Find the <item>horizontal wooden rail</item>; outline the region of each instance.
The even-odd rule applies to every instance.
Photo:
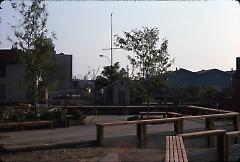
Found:
[[[236,116],[240,115],[238,114],[240,113],[232,112],[234,113],[217,114],[206,115],[192,116],[177,117],[173,118],[156,119],[139,120],[133,121],[124,121],[103,123],[98,123],[95,125],[110,126],[118,125],[133,124],[138,124],[142,123],[149,124],[153,124],[160,123],[158,124],[165,123],[181,120],[188,119],[196,119],[213,118],[226,118]]]
[[[166,118],[167,116],[167,112],[163,112],[157,111],[158,112],[155,111],[153,112],[139,112],[139,113],[141,117],[141,119],[144,119],[144,116],[149,115],[148,118],[152,118],[152,116],[163,115],[163,118]]]
[[[178,118],[166,118],[162,119],[152,119],[144,120],[128,121],[124,121],[108,123],[96,123],[97,131],[97,142],[98,146],[102,146],[103,145],[104,133],[104,127],[109,126],[123,125],[136,124],[137,128],[137,135],[139,139],[139,146],[142,147],[146,138],[146,126],[149,124],[157,124],[174,123],[174,130],[176,134],[182,133],[182,128],[183,126],[182,119]]]
[[[167,112],[167,116],[170,117],[182,117],[183,115],[179,113],[173,112]]]
[[[186,108],[199,109],[197,110],[208,111],[219,113],[228,113],[233,111],[231,111],[217,109],[208,108],[204,107],[194,106],[186,106]]]
[[[206,119],[206,127],[208,130],[214,129],[214,120],[217,118],[230,118],[233,120],[234,130],[238,131],[239,123],[239,113],[233,112],[232,113],[218,114],[205,115],[193,116],[175,117],[171,118],[155,119],[140,120],[132,121],[123,121],[107,123],[96,123],[97,129],[97,140],[99,145],[102,145],[104,136],[104,127],[108,126],[127,125],[132,124],[136,124],[137,126],[137,132],[138,138],[139,136],[142,142],[144,138],[145,140],[146,129],[146,125],[153,124],[157,124],[174,123],[174,132],[177,134],[181,134],[183,131],[183,121],[189,119]],[[209,138],[209,146],[211,146],[213,141],[211,135]],[[216,133],[219,131],[213,130],[212,131],[212,133]],[[199,135],[204,135],[210,132],[205,132],[205,134],[200,133]]]
[[[140,113],[142,120],[143,118],[143,116],[149,115],[149,116],[159,115],[163,115],[163,118],[167,118],[178,117],[182,117],[183,115],[179,113],[173,112],[160,112],[154,111],[156,112],[139,112],[139,115]],[[150,118],[152,117],[148,117]]]
[[[219,160],[222,161],[227,161],[227,150],[226,152],[227,148],[226,145],[227,141],[226,134],[226,130],[211,130],[209,131],[195,132],[191,133],[179,134],[179,136],[181,136],[185,139],[197,138],[201,137],[210,136],[217,136],[217,147],[219,156]]]
[[[195,138],[207,136],[213,135],[218,136],[216,135],[226,134],[226,130],[210,130],[206,131],[196,132],[191,133],[179,134],[179,136],[181,136],[185,139]]]
[[[101,126],[112,126],[119,125],[138,124],[154,124],[169,123],[181,120],[181,118],[165,118],[163,119],[150,119],[144,120],[128,121],[113,122],[109,123],[96,123],[96,126],[100,125]]]
[[[227,132],[227,135],[231,137],[236,137],[240,136],[240,131],[233,131],[231,132]]]
[[[168,112],[139,112],[140,115],[148,115],[146,114],[153,115],[164,115]]]
[[[230,117],[237,116],[240,114],[236,112],[229,112],[231,113],[217,114],[203,115],[192,116],[188,116],[180,117],[178,118],[185,119],[197,119],[212,118],[226,118]]]

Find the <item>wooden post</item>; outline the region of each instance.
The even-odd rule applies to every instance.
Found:
[[[233,117],[233,121],[234,131],[239,131],[239,124],[240,120],[239,115],[237,115]],[[239,141],[238,138],[234,138],[234,142],[236,145]]]
[[[225,143],[225,151],[224,156],[225,154],[225,159],[226,161],[230,161],[230,146],[231,148],[230,141],[230,136],[226,135],[225,140],[226,138]]]
[[[146,124],[140,123],[141,124],[137,124],[137,130],[138,144],[140,148],[143,148],[145,144],[146,138],[146,130],[147,132],[146,128]]]
[[[214,119],[212,118],[206,118],[206,129],[209,130],[213,130],[214,128]],[[210,135],[208,138],[207,136],[208,140],[208,144],[207,142],[208,147],[214,147],[214,137]]]
[[[217,137],[217,147],[219,155],[220,161],[227,161],[226,157],[227,159],[226,151],[227,153],[226,146],[226,133],[222,134],[219,134]]]
[[[174,132],[177,134],[182,134],[183,132],[183,119],[180,119],[174,122]]]
[[[167,118],[168,116],[167,117],[167,113],[166,111],[163,115],[163,118]]]
[[[239,125],[240,119],[239,115],[237,115],[233,117],[233,119],[234,131],[238,131],[239,129]]]
[[[198,115],[199,115],[203,114],[201,113],[201,109],[198,109]]]
[[[104,130],[102,125],[97,125],[97,146],[103,146]]]

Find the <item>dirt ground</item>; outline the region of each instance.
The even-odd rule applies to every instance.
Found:
[[[165,151],[157,149],[146,149],[124,148],[116,148],[111,148],[93,147],[90,147],[86,148],[78,148],[64,149],[46,150],[27,152],[8,154],[4,155],[0,155],[2,161],[5,162],[53,162],[57,161],[66,162],[160,162],[164,160]]]

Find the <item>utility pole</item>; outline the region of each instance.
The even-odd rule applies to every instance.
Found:
[[[113,62],[113,50],[118,49],[122,49],[120,48],[113,48],[113,32],[112,19],[113,13],[110,14],[111,18],[111,22],[110,33],[110,48],[105,48],[101,50],[110,50],[110,66],[112,70]],[[99,56],[101,57],[105,57],[107,56],[101,55]]]
[[[113,51],[112,46],[112,17],[113,13],[111,13],[111,50],[110,48],[111,54],[111,68],[112,70],[113,60],[113,54],[112,49]]]

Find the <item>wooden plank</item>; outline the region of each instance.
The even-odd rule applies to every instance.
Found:
[[[179,113],[173,112],[166,112],[168,117],[182,117],[183,115]]]
[[[173,141],[173,136],[170,136],[170,162],[174,162],[173,148],[173,143],[172,145]]]
[[[169,150],[170,148],[169,143],[170,137],[168,136],[166,136],[166,153],[165,157],[166,155],[165,159],[167,159],[164,161],[169,162]]]
[[[232,112],[230,113],[218,114],[204,115],[191,116],[187,116],[179,117],[177,118],[188,119],[198,119],[213,118],[228,118],[239,115],[240,114],[236,112]]]
[[[121,125],[136,124],[142,124],[140,123],[149,124],[154,124],[167,123],[171,123],[175,121],[182,120],[179,118],[167,118],[163,119],[156,119],[144,120],[128,121],[113,122],[109,123],[96,123],[96,126],[100,125],[103,126],[108,126]]]
[[[180,137],[180,143],[182,152],[183,160],[184,162],[188,162],[188,161],[185,148],[183,141],[182,137],[181,139]]]
[[[178,159],[178,149],[176,144],[176,140],[177,140],[176,136],[173,136],[173,144],[172,142],[173,147],[174,159],[175,162],[176,162],[180,161]]]
[[[234,112],[232,113],[219,114],[207,115],[192,116],[182,117],[171,118],[157,119],[144,120],[128,121],[113,122],[109,123],[98,123],[95,125],[109,126],[131,124],[145,123],[146,124],[153,124],[170,123],[176,121],[178,121],[184,119],[196,119],[213,118],[225,118],[232,117],[240,114],[235,112]]]
[[[240,136],[240,131],[233,131],[231,132],[227,132],[226,134],[231,137],[235,137]]]
[[[165,161],[167,162],[171,161],[173,162],[177,162],[181,161],[181,162],[185,161],[189,161],[187,159],[186,151],[183,143],[182,137],[178,136],[167,136],[166,139],[166,156]]]
[[[139,112],[140,115],[147,115],[149,113],[149,115],[162,115],[166,114],[166,112]]]
[[[208,130],[210,131],[205,131],[195,132],[191,133],[179,134],[179,136],[183,136],[182,137],[187,139],[188,138],[195,138],[207,136],[212,135],[216,135],[225,134],[226,132],[226,130]]]
[[[104,123],[96,123],[96,126],[110,126],[119,125],[134,124],[143,123],[142,120],[137,120],[135,121],[122,121],[118,122]]]
[[[181,162],[183,162],[183,150],[182,150],[180,141],[182,138],[178,136],[177,137],[177,146],[178,150],[179,160]]]
[[[190,108],[195,109],[208,111],[212,112],[225,113],[232,112],[230,111],[222,110],[218,109],[206,108],[206,107],[192,106],[187,106],[187,108]]]

